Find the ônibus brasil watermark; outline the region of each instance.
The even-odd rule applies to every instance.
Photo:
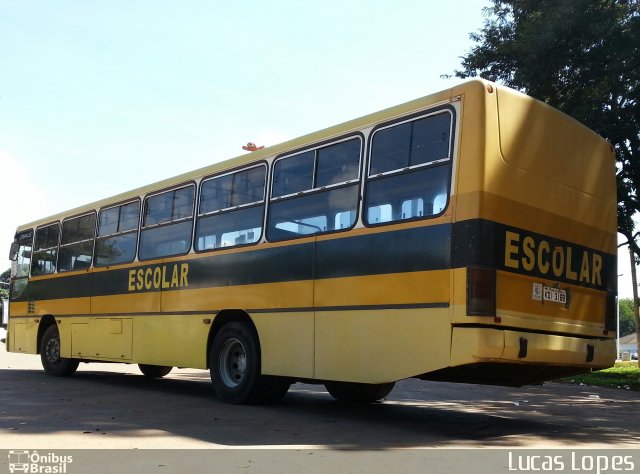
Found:
[[[64,474],[68,472],[67,468],[73,461],[73,455],[59,455],[53,452],[39,453],[35,449],[34,451],[24,450],[9,450],[8,456],[9,460],[9,471],[11,474],[15,473],[54,474]]]

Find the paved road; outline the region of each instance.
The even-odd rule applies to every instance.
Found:
[[[140,375],[135,366],[116,364],[82,364],[75,376],[65,379],[46,376],[40,368],[39,357],[6,353],[3,344],[0,351],[0,449],[124,448],[280,447],[313,448],[321,447],[371,449],[438,447],[640,447],[640,394],[636,392],[557,384],[548,384],[519,389],[414,381],[401,381],[384,403],[355,407],[335,403],[322,386],[295,384],[282,403],[271,406],[236,406],[219,403],[213,396],[207,371],[177,368],[163,380],[148,380]]]

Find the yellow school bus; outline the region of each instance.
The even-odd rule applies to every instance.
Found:
[[[494,83],[473,81],[330,128],[18,227],[11,249],[12,271],[7,350],[40,355],[47,374],[70,376],[82,361],[136,362],[145,376],[162,377],[174,367],[209,368],[216,396],[229,403],[278,401],[295,381],[323,383],[336,400],[368,403],[384,398],[398,380],[407,378],[516,386],[612,366],[615,356],[616,244],[615,156],[611,145],[575,120],[532,98]]]

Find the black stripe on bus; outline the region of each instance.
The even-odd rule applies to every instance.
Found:
[[[138,271],[143,275],[150,269],[164,268],[163,281],[170,283],[172,273],[184,264],[188,264],[188,288],[192,289],[288,282],[333,278],[446,269],[451,267],[451,224],[444,224],[396,231],[363,235],[263,249],[255,249],[227,254],[213,254],[190,260],[176,259],[164,264],[145,265],[78,275],[60,276],[29,282],[25,291],[16,301],[43,300],[178,290],[187,288],[182,285],[154,285],[150,288],[136,288]]]
[[[188,288],[206,288],[299,281],[448,269],[479,265],[515,273],[602,290],[616,291],[616,256],[558,239],[482,219],[475,219],[451,224],[444,224],[324,240],[263,249],[255,248],[228,254],[212,253],[196,259],[173,259],[166,264],[144,265],[101,272],[59,276],[30,282],[22,295],[14,301],[42,300],[166,291],[185,289],[186,285],[153,285],[149,288],[135,286],[137,274],[163,267],[168,281],[178,265],[188,265]],[[550,250],[542,253],[542,262],[551,264],[547,270],[537,262],[528,270],[524,245],[527,238],[537,246],[544,241]],[[561,274],[555,274],[552,270],[554,248],[559,248],[558,261],[564,257]],[[580,279],[584,258],[591,267],[588,279]],[[599,280],[593,277],[595,258],[600,260]]]
[[[472,266],[483,266],[495,268],[499,270],[601,290],[616,291],[617,285],[617,256],[611,254],[556,238],[482,219],[474,219],[455,223],[453,229],[452,267],[456,268]]]

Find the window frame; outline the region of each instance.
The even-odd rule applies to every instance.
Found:
[[[155,228],[187,221],[189,219],[193,219],[195,215],[195,205],[198,187],[195,181],[181,184],[150,193],[146,194],[144,197],[141,209],[140,224],[139,226],[140,230]],[[145,225],[145,213],[148,200],[154,197],[171,192],[174,192],[179,190],[188,188],[189,187],[194,187],[194,203],[192,207],[192,212],[190,217],[185,217],[178,219],[149,225]]]
[[[24,229],[16,232],[14,236],[14,242],[21,246],[25,246],[27,240],[24,236],[29,233],[31,233],[31,238],[27,241],[30,242],[31,254],[29,260],[28,271],[23,275],[18,276],[18,260],[20,256],[16,260],[16,275],[11,275],[11,279],[18,279],[29,278],[31,274],[31,261],[33,257],[33,250],[35,242],[35,228],[30,228],[28,229]]]
[[[434,107],[393,120],[382,123],[374,127],[369,134],[367,142],[366,172],[363,178],[363,187],[361,213],[362,224],[367,228],[371,228],[437,218],[446,213],[450,204],[454,161],[456,150],[456,130],[457,112],[454,106],[450,104],[445,104],[440,106]],[[445,205],[439,213],[413,217],[405,219],[393,220],[377,223],[369,223],[367,214],[368,209],[366,205],[370,182],[394,176],[399,176],[421,170],[446,166],[448,163],[447,196]],[[427,162],[400,168],[371,175],[371,169],[374,137],[378,132],[404,124],[446,113],[450,115],[448,157],[434,160]]]
[[[214,174],[206,176],[199,182],[195,210],[192,241],[193,252],[198,254],[257,245],[264,240],[266,233],[266,219],[268,198],[270,179],[270,170],[273,166],[270,167],[267,161],[263,160],[227,170]],[[202,218],[221,215],[236,211],[260,206],[261,204],[263,208],[261,223],[261,234],[256,241],[243,244],[199,250],[197,247],[197,237],[198,221]],[[247,203],[207,212],[200,213],[200,209],[202,194],[202,189],[205,182],[258,167],[264,167],[265,174],[262,200]]]
[[[88,212],[64,218],[60,222],[60,230],[58,252],[56,266],[56,273],[67,273],[77,271],[85,271],[93,267],[93,263],[95,252],[97,229],[97,213],[94,209]],[[59,265],[59,261],[60,253],[63,248],[69,247],[81,243],[88,242],[93,240],[91,260],[87,268],[80,269],[60,270]],[[92,239],[86,239],[72,242],[67,244],[62,244],[62,240],[65,222],[86,217],[92,215],[94,216],[93,237]]]
[[[200,181],[197,203],[197,207],[198,211],[196,217],[208,217],[212,215],[220,214],[240,209],[257,205],[257,204],[266,202],[268,174],[269,168],[266,161],[263,161],[228,170],[217,174],[207,176]],[[202,213],[199,212],[201,201],[202,188],[205,183],[214,179],[231,175],[259,167],[265,167],[265,181],[263,189],[263,196],[262,200],[252,202],[229,207]]]
[[[138,261],[148,261],[166,258],[170,258],[182,256],[189,254],[193,248],[194,233],[195,215],[196,205],[199,186],[194,180],[186,182],[148,193],[143,197],[141,205],[138,229],[138,233],[136,255]],[[185,252],[175,254],[151,257],[145,258],[141,258],[140,251],[143,230],[156,229],[189,221],[191,221],[190,244],[188,248]],[[191,216],[179,219],[146,226],[144,224],[147,201],[151,198],[165,193],[187,188],[194,187],[194,195]]]
[[[366,139],[362,129],[348,134],[326,140],[276,156],[270,167],[268,194],[266,201],[267,208],[265,215],[264,229],[263,233],[265,241],[272,242],[282,242],[304,238],[313,238],[318,236],[350,231],[358,225],[362,198],[362,191],[365,163]],[[288,238],[272,240],[268,239],[268,230],[271,214],[272,203],[278,203],[298,198],[331,191],[336,189],[349,187],[355,185],[357,198],[355,205],[355,218],[353,223],[350,227],[346,228],[309,234],[302,234]],[[359,147],[357,173],[356,177],[346,181],[318,187],[314,187],[301,191],[289,194],[273,197],[273,191],[276,167],[278,161],[294,157],[314,150],[313,177],[314,185],[317,178],[317,163],[318,157],[317,150],[349,141],[355,139],[359,141]]]
[[[35,241],[35,228],[29,228],[18,231],[14,234],[14,243],[18,243],[19,249],[23,247],[29,246],[30,250],[29,262],[26,274],[19,275],[18,273],[20,268],[20,258],[24,258],[22,253],[18,255],[15,261],[15,274],[13,274],[13,264],[11,271],[11,277],[9,283],[9,300],[14,301],[19,300],[26,288],[29,280],[31,277],[31,263],[33,255],[33,249]],[[30,239],[28,240],[24,236],[29,233],[31,233]]]
[[[32,277],[38,277],[50,275],[58,273],[58,259],[60,246],[61,234],[61,223],[60,220],[41,225],[36,228],[34,232],[32,252],[32,256],[30,265],[29,276]],[[36,252],[41,251],[48,251],[55,248],[56,249],[55,264],[54,270],[50,272],[33,275],[33,268],[35,260],[35,256]],[[58,234],[57,245],[54,247],[49,247],[38,249],[36,251],[37,235],[38,231],[44,228],[56,225],[58,228]]]
[[[31,243],[32,248],[34,246],[35,230],[32,228],[27,228],[29,229],[25,229],[17,231],[14,235],[14,242],[19,243],[17,244],[22,244],[27,242],[27,238],[23,237],[26,234],[31,233],[31,236],[29,240]]]
[[[94,252],[93,260],[92,264],[94,268],[104,268],[112,266],[128,264],[135,262],[138,257],[138,249],[142,218],[142,201],[141,197],[135,197],[133,198],[104,206],[99,209],[97,214],[96,225]],[[99,239],[103,239],[125,235],[136,232],[134,257],[131,260],[123,262],[104,265],[100,264],[96,264],[96,250]],[[126,231],[118,232],[101,236],[99,235],[100,219],[101,212],[127,205],[133,203],[138,203],[138,219],[136,228]]]
[[[132,232],[139,230],[141,221],[142,209],[140,196],[135,198],[104,206],[99,209],[97,214],[96,229],[96,239],[98,238],[111,237]],[[98,235],[99,232],[100,216],[104,211],[108,211],[112,209],[122,207],[134,203],[138,203],[138,208],[139,210],[137,228],[124,231],[116,231],[118,232],[102,235],[103,236]]]
[[[269,191],[269,203],[300,196],[349,185],[361,181],[362,175],[363,156],[365,140],[361,131],[331,140],[321,142],[305,148],[277,156],[272,163]],[[360,139],[360,148],[358,164],[358,173],[357,177],[346,181],[318,187],[315,186],[306,190],[279,196],[273,197],[273,181],[275,177],[275,170],[277,162],[286,159],[312,151],[317,152],[317,150],[349,141],[353,139]],[[313,175],[314,185],[317,175],[317,153],[314,157]]]
[[[456,113],[455,109],[449,105],[445,105],[434,109],[430,109],[395,120],[391,122],[386,122],[375,127],[371,131],[368,138],[367,169],[366,181],[384,176],[395,174],[399,174],[417,169],[430,167],[453,160],[455,123]],[[373,144],[373,140],[376,134],[381,131],[429,117],[439,115],[447,112],[451,116],[449,131],[449,157],[400,168],[371,175],[371,171]]]

